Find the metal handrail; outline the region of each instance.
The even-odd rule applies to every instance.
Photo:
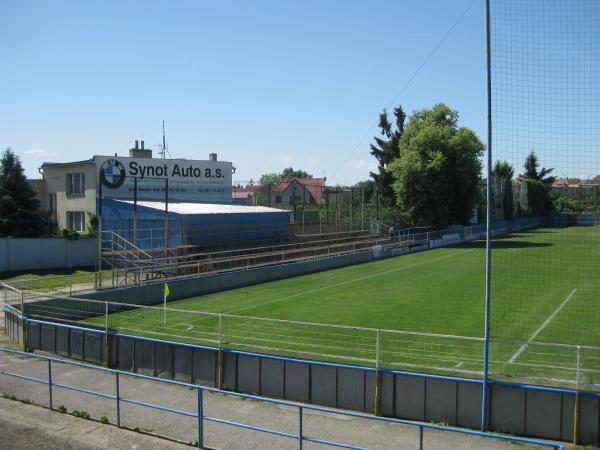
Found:
[[[102,300],[73,297],[69,297],[69,300],[91,303],[114,305],[125,308],[154,310],[190,314],[194,315],[229,318],[270,322],[294,325],[302,325],[338,329],[342,329],[358,331],[377,332],[414,336],[419,336],[436,338],[451,339],[480,342],[484,339],[480,337],[450,335],[402,330],[380,329],[368,327],[312,322],[270,318],[239,315],[204,311],[197,311],[159,306],[133,304],[117,302],[111,302]],[[45,297],[60,299],[65,297],[49,293]]]
[[[0,287],[22,294],[24,292],[20,290],[3,282],[0,282]],[[17,280],[20,281],[22,280]]]
[[[138,252],[150,259],[153,257],[140,248],[114,231],[111,231],[111,235],[113,236],[113,243],[114,241],[114,237],[115,237],[120,240],[121,240]]]
[[[564,450],[563,444],[540,440],[472,430],[461,428],[416,421],[376,416],[363,413],[346,411],[295,402],[274,399],[255,395],[232,392],[216,388],[206,387],[184,382],[164,379],[86,364],[4,348],[0,348],[2,352],[20,355],[35,359],[40,359],[48,362],[48,380],[23,375],[0,370],[0,374],[46,385],[48,386],[49,400],[50,409],[53,409],[53,386],[116,401],[117,426],[121,428],[120,406],[121,402],[195,418],[198,420],[198,448],[204,448],[204,422],[208,421],[266,433],[297,440],[299,448],[303,448],[303,442],[311,442],[346,448],[361,450],[366,448],[340,442],[320,439],[308,436],[303,431],[303,412],[307,410],[371,420],[388,423],[417,427],[419,431],[419,449],[423,450],[423,435],[425,429],[449,432],[492,439],[502,440],[546,447],[558,450]],[[298,424],[297,433],[287,433],[267,428],[259,427],[208,416],[204,412],[203,392],[206,392],[297,408],[298,412]],[[197,393],[197,412],[190,412],[126,398],[120,395],[120,375],[194,389]],[[115,374],[115,395],[108,394],[65,384],[56,383],[52,381],[52,362]]]

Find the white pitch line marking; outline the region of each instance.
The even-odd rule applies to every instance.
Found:
[[[465,363],[463,362],[458,362],[455,366],[455,368],[459,368]]]
[[[557,308],[546,320],[529,338],[513,355],[508,362],[512,364],[524,352],[527,347],[555,317],[569,302],[575,294],[577,292],[577,288],[574,288],[561,304]]]

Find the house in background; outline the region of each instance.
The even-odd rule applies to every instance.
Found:
[[[276,207],[286,209],[294,209],[295,206],[302,205],[313,205],[318,206],[337,205],[341,196],[342,189],[338,187],[326,186],[326,178],[302,178],[290,177],[283,180],[276,185],[248,185],[244,187],[234,187],[232,191],[233,202],[240,204],[263,205]]]
[[[325,198],[326,178],[301,178],[291,177],[283,180],[271,190],[270,200],[274,204],[290,205],[309,204],[322,205],[326,204]]]
[[[260,193],[263,191],[264,186],[260,185],[249,185],[245,187],[240,187],[240,186],[232,188],[232,197],[233,203],[237,204],[246,205],[255,205],[259,204],[258,198]]]

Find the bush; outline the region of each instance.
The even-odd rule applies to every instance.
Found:
[[[65,228],[60,231],[59,235],[64,238],[70,240],[76,240],[81,238],[81,235],[76,231],[71,229],[67,229]]]
[[[72,414],[73,416],[78,417],[84,419],[90,419],[90,415],[86,411],[82,411],[74,410]]]

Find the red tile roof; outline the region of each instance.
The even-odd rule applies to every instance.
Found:
[[[324,194],[326,178],[301,178],[291,177],[283,180],[275,187],[273,189],[274,192],[282,192],[289,188],[294,182],[296,182],[304,187],[312,196],[317,204],[325,204]]]
[[[583,181],[578,178],[559,178],[554,181],[553,186],[557,187],[573,185],[578,185],[582,183],[582,182]]]
[[[264,187],[260,185],[251,185],[244,187],[232,187],[232,198],[240,199],[241,198],[250,198],[254,196],[257,191],[261,190]]]

